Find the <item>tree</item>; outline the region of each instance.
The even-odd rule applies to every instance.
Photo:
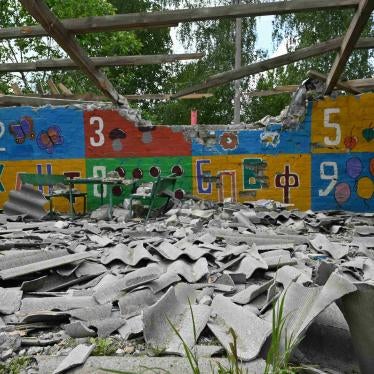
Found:
[[[233,69],[234,65],[235,48],[234,44],[235,36],[235,21],[227,19],[221,20],[212,20],[182,24],[178,31],[178,39],[188,51],[205,51],[205,57],[197,62],[188,64],[179,64],[177,70],[170,83],[170,90],[174,92],[193,84],[202,82],[205,78],[213,74]],[[157,113],[167,124],[184,124],[189,123],[190,109],[197,109],[199,113],[199,123],[224,124],[230,123],[233,118],[233,107],[234,87],[233,83],[208,91],[214,93],[213,97],[200,100],[182,100],[157,104]],[[255,50],[255,18],[243,18],[243,40],[242,63],[247,64],[255,60],[261,52]],[[160,0],[164,7],[183,8],[231,5],[233,0]],[[251,82],[251,78],[242,79],[242,87],[246,88]]]
[[[27,92],[32,92],[38,87],[46,87],[48,78],[52,78],[59,82],[62,82],[75,93],[83,93],[89,91],[99,92],[81,71],[71,71],[67,72],[50,72],[14,73],[11,77],[2,75],[0,79],[0,85],[4,92],[9,92],[9,82],[19,83]],[[65,53],[50,37],[26,39],[6,40],[0,40],[0,62],[24,62],[47,58],[67,58]],[[133,32],[117,32],[115,33],[95,33],[76,36],[82,47],[92,56],[122,55],[138,53],[142,45]],[[54,0],[46,0],[51,9],[60,19],[100,15],[110,15],[115,14],[115,7],[106,0],[66,0],[62,1]],[[0,27],[22,26],[35,24],[35,20],[24,10],[17,0],[9,0],[0,3]],[[131,74],[123,75],[114,68],[107,71],[112,79],[116,77],[116,85],[126,85],[131,79]]]
[[[325,10],[323,11],[283,15],[275,17],[273,35],[276,46],[287,40],[287,50],[291,51],[316,44],[334,38],[345,35],[354,14],[354,10]],[[299,84],[307,78],[307,72],[312,69],[328,75],[336,55],[336,51],[327,54],[288,65],[263,75],[258,82],[257,89],[269,89],[280,85]],[[342,78],[351,79],[358,79],[372,76],[374,72],[373,58],[374,54],[372,50],[355,50],[348,62]],[[249,110],[248,117],[253,121],[257,120],[268,114],[277,114],[290,102],[291,95],[278,95],[270,97],[253,98]],[[367,36],[374,36],[373,16],[368,23],[362,35]],[[271,113],[265,113],[270,109]]]

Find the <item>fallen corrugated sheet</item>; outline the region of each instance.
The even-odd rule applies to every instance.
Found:
[[[5,289],[0,287],[0,313],[5,314],[11,314],[19,310],[21,305],[21,301],[23,292],[19,289],[15,288],[11,289]]]
[[[173,329],[171,325],[175,327],[184,340],[186,345],[191,349],[195,344],[193,322],[190,308],[187,299],[182,300],[177,298],[174,287],[172,287],[155,305],[148,308],[144,311],[143,324],[144,322],[144,336],[146,343],[163,350],[167,353],[184,354],[184,350],[182,342]],[[205,305],[190,305],[193,313],[197,339],[207,323],[210,313],[210,307]]]
[[[227,351],[230,352],[230,345],[233,341],[233,337],[229,329],[237,335],[237,351],[239,360],[248,361],[255,359],[258,355],[267,338],[271,332],[271,323],[261,319],[254,314],[233,303],[228,299],[220,295],[213,298],[211,317],[207,325]]]
[[[108,283],[104,286],[97,290],[94,294],[94,298],[101,304],[107,303],[119,298],[121,291],[126,291],[145,284],[159,278],[162,273],[162,271],[160,267],[154,264],[151,264],[144,268],[138,269],[129,273],[124,276],[117,277],[113,282]]]
[[[53,268],[74,262],[80,260],[96,256],[95,252],[91,251],[91,252],[80,253],[69,255],[63,256],[34,263],[5,270],[0,271],[0,278],[4,280],[15,278],[24,275],[36,272]]]
[[[326,283],[323,287],[306,287],[298,283],[293,282],[283,293],[283,296],[277,301],[276,309],[284,296],[284,308],[283,315],[287,316],[283,333],[286,334],[289,342],[299,339],[317,316],[331,304],[345,295],[356,291],[357,287],[338,274],[332,273]],[[284,344],[284,339],[282,339],[280,344]]]
[[[19,191],[13,190],[9,192],[9,200],[5,203],[3,208],[5,214],[10,216],[19,215],[26,215],[32,218],[39,219],[43,218],[47,214],[43,208],[47,201],[42,193],[38,190],[34,189],[32,185],[27,184],[23,184]]]
[[[85,346],[87,345],[80,344],[72,350],[69,354],[58,366],[53,372],[53,374],[57,374],[65,372],[70,369],[84,364],[95,348],[95,345]]]
[[[179,275],[184,278],[187,282],[194,283],[198,282],[201,278],[209,273],[207,260],[205,258],[201,258],[194,263],[190,263],[184,260],[178,260],[171,263],[168,267],[167,272],[174,273]]]
[[[373,373],[374,363],[374,284],[360,283],[355,283],[357,291],[344,296],[339,304],[340,307],[348,324],[352,336],[354,349],[359,361],[360,369],[362,374],[369,374]]]

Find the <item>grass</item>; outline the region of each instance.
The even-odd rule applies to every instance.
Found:
[[[275,302],[272,309],[272,336],[270,346],[266,360],[266,366],[264,374],[292,374],[297,373],[297,368],[293,368],[290,364],[290,359],[293,351],[300,342],[300,340],[291,336],[288,340],[287,334],[284,334],[287,316],[284,316],[284,305],[286,293],[280,298],[278,303]],[[282,345],[282,336],[284,336],[284,345]]]
[[[284,307],[286,292],[278,301],[274,303],[272,311],[272,336],[270,346],[266,360],[266,366],[264,374],[297,374],[301,368],[295,367],[291,365],[290,361],[292,353],[300,342],[300,340],[291,336],[289,339],[285,333],[284,335],[287,316],[284,316]],[[227,356],[227,366],[217,362],[215,367],[211,366],[211,374],[249,374],[248,371],[242,368],[237,349],[237,336],[234,330],[230,327],[229,332],[232,337],[232,341],[230,344],[230,349]],[[199,358],[196,349],[189,347],[174,324],[166,317],[167,320],[177,337],[181,340],[185,354],[189,364],[192,374],[203,374],[199,364]],[[100,369],[106,372],[117,374],[131,374],[158,373],[172,374],[168,371],[160,368],[152,368],[142,367],[142,371],[137,373],[133,372],[113,370],[109,369]],[[197,334],[194,316],[191,304],[189,304],[192,321],[195,347],[197,340]],[[282,336],[284,336],[284,346],[282,343]]]
[[[95,344],[95,348],[92,353],[92,356],[113,356],[119,347],[119,344],[111,339],[99,338],[90,338],[90,342],[91,344]]]
[[[21,370],[25,368],[31,364],[32,360],[30,357],[15,357],[7,363],[0,363],[0,374],[19,374]]]

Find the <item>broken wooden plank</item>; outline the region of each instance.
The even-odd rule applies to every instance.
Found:
[[[67,19],[62,21],[63,27],[71,33],[76,34],[95,32],[131,30],[135,29],[165,26],[166,27],[174,26],[181,22],[193,22],[214,19],[218,19],[262,16],[331,9],[355,8],[359,5],[359,0],[309,0],[306,2],[302,0],[291,0],[289,1],[280,1],[268,3],[231,5],[227,6],[195,8],[153,12],[132,13],[107,16],[102,16],[84,17],[76,19]],[[37,25],[35,26],[26,26],[0,29],[0,39],[39,37],[48,35],[48,30],[44,30],[42,26]]]
[[[59,83],[57,84],[59,89],[63,95],[68,96],[72,96],[73,94],[70,89],[68,89],[63,83]]]
[[[222,85],[241,78],[293,63],[297,61],[313,57],[333,51],[339,48],[343,38],[336,38],[313,46],[299,49],[295,51],[245,66],[239,69],[235,69],[221,73],[216,74],[209,77],[202,83],[183,89],[175,94],[171,96],[172,100],[186,95]],[[356,45],[356,48],[374,48],[374,38],[360,38]]]
[[[48,79],[48,81],[47,82],[51,92],[54,95],[59,95],[60,93],[56,85],[52,79]]]
[[[22,91],[20,87],[17,84],[13,83],[11,85],[12,91],[13,89],[14,94],[18,95],[22,95]]]
[[[343,72],[346,64],[363,30],[369,19],[374,8],[374,0],[361,0],[358,8],[343,39],[342,43],[326,81],[325,95],[330,95]]]

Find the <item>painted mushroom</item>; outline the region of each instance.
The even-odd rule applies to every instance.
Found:
[[[113,151],[119,152],[120,151],[123,149],[122,139],[125,139],[126,137],[126,133],[122,129],[116,128],[112,130],[111,130],[109,134],[109,137],[112,141],[112,147]]]

